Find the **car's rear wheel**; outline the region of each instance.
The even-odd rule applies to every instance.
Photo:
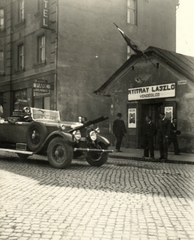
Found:
[[[73,150],[72,146],[70,146],[62,139],[64,138],[56,137],[49,143],[47,151],[47,154],[49,162],[53,167],[58,168],[64,168],[68,167],[71,163],[73,156]]]
[[[27,130],[26,136],[26,140],[27,144],[28,147],[31,151],[36,152],[42,144],[46,138],[47,134],[47,130],[45,125],[42,123],[36,122],[32,122],[29,126]]]
[[[95,152],[91,151],[92,152],[88,152],[86,157],[86,161],[92,166],[100,166],[106,163],[108,158],[108,154],[109,155],[107,152],[97,152],[99,151]],[[104,144],[102,143],[98,143],[97,148],[98,150],[103,149],[108,149],[108,147]]]

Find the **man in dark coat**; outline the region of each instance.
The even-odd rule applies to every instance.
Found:
[[[157,130],[156,129],[156,125],[151,121],[151,117],[149,116],[147,116],[146,119],[146,123],[144,127],[144,157],[149,157],[149,153],[152,159],[154,159],[154,138],[156,134]]]
[[[126,128],[123,120],[121,119],[122,115],[123,114],[119,113],[115,116],[117,116],[117,118],[113,123],[113,133],[116,137],[117,140],[116,145],[116,150],[119,152],[121,152],[120,149],[122,141],[123,136],[127,133],[126,130]]]
[[[158,133],[159,148],[160,152],[160,159],[168,160],[168,151],[169,141],[171,130],[171,124],[170,120],[166,118],[164,113],[160,113],[160,117]]]
[[[173,118],[173,120],[171,124],[171,132],[169,140],[169,147],[172,142],[174,146],[174,154],[176,155],[180,155],[180,151],[177,138],[177,133],[181,131],[177,131],[177,119],[175,118]]]

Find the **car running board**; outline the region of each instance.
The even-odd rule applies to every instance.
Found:
[[[33,152],[29,151],[25,151],[12,149],[0,148],[0,151],[9,152],[17,153],[29,155],[33,155]]]
[[[112,153],[115,151],[111,150],[101,149],[97,149],[83,148],[74,148],[74,151],[79,151],[94,152],[101,152]]]

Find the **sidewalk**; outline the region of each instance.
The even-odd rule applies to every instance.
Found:
[[[143,149],[139,149],[123,148],[125,147],[121,148],[121,151],[123,152],[116,152],[115,149],[115,147],[111,146],[110,149],[115,151],[112,153],[109,153],[109,157],[112,158],[117,158],[135,160],[141,161],[158,162],[172,163],[187,164],[194,164],[194,154],[190,153],[181,153],[181,155],[174,155],[174,152],[169,152],[168,155],[168,160],[164,161],[165,160],[159,160],[160,155],[158,150],[155,150],[155,159],[145,158],[143,160]]]

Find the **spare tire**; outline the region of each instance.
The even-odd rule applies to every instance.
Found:
[[[43,123],[37,122],[32,122],[29,126],[27,130],[26,136],[26,140],[28,148],[33,152],[36,152],[42,144],[46,138],[47,136],[47,131],[46,127]]]

